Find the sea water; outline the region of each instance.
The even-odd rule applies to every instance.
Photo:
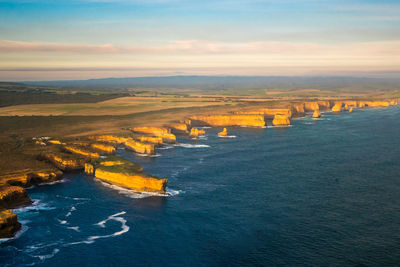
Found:
[[[229,134],[237,138],[221,138],[217,136],[220,128],[207,129],[207,136],[198,140],[179,138],[180,145],[158,150],[159,157],[142,157],[119,148],[118,154],[143,166],[145,172],[168,179],[168,197],[137,194],[114,186],[110,186],[80,173],[65,175],[62,183],[36,186],[28,191],[35,204],[15,210],[24,227],[15,239],[3,240],[0,246],[0,263],[5,266],[34,265],[57,266],[132,266],[136,265],[247,266],[301,266],[397,265],[400,261],[400,123],[400,108],[394,107],[385,109],[365,109],[339,115],[325,113],[321,119],[314,120],[310,116],[292,121],[292,127],[271,127],[264,129],[238,127],[228,129]]]

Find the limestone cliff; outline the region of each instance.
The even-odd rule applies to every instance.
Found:
[[[107,145],[99,143],[93,143],[95,144],[91,144],[92,149],[93,149],[100,152],[102,154],[114,154],[116,151],[114,146]]]
[[[333,107],[332,108],[332,112],[341,112],[342,103],[335,103]]]
[[[319,110],[320,108],[319,104],[317,103],[319,102],[306,102],[305,101],[304,106],[305,111],[312,111]]]
[[[175,135],[171,133],[171,129],[167,128],[159,127],[135,127],[130,129],[133,131],[139,133],[143,133],[151,135],[158,137],[161,137],[163,140],[163,142],[170,143],[176,143],[176,137]]]
[[[288,116],[284,114],[276,114],[273,119],[272,124],[275,126],[281,126],[290,125],[290,120]]]
[[[219,136],[228,136],[228,133],[226,128],[223,128],[223,131],[219,132],[218,135]]]
[[[160,178],[142,173],[142,168],[136,164],[119,157],[114,156],[104,159],[96,160],[90,163],[91,166],[87,166],[87,173],[92,175],[94,174],[97,178],[106,182],[137,191],[142,192],[148,192],[165,193],[166,186],[168,180],[164,178]]]
[[[321,118],[322,115],[321,114],[320,110],[318,109],[316,110],[315,110],[312,117],[315,118]]]
[[[76,154],[87,158],[94,159],[99,158],[100,156],[98,153],[89,151],[89,150],[84,149],[79,147],[71,146],[65,146],[64,149],[65,150],[74,154]]]
[[[49,170],[35,171],[28,169],[17,172],[0,176],[0,185],[11,185],[18,186],[27,187],[31,186],[35,184],[53,182],[60,179],[62,175],[62,172],[58,170]]]
[[[4,210],[0,211],[0,238],[9,238],[13,237],[15,233],[21,229],[21,225],[18,221],[18,219],[17,215],[10,210]]]
[[[354,112],[353,111],[353,107],[350,107],[349,112],[350,113]]]
[[[197,125],[201,125],[222,126],[248,126],[261,127],[265,126],[264,116],[260,115],[206,115],[202,116],[195,116],[191,117],[192,123],[193,124],[196,122]]]
[[[0,186],[0,209],[8,209],[27,204],[31,203],[31,201],[27,194],[26,190],[24,188],[17,186]]]
[[[295,114],[300,116],[304,115],[305,111],[304,103],[294,103],[296,104],[292,104],[293,109],[294,113]]]
[[[199,136],[204,136],[205,134],[205,130],[202,129],[192,128],[189,135],[190,138],[199,138]]]
[[[40,155],[39,159],[44,159],[48,161],[58,168],[65,171],[80,170],[84,169],[84,165],[87,160],[83,159],[84,158],[74,157],[69,155],[65,153],[59,153],[45,152]]]
[[[170,127],[172,132],[176,134],[185,133],[189,133],[187,124],[183,123],[172,123],[174,124],[170,124],[169,127]]]
[[[144,143],[138,141],[132,140],[134,139],[130,139],[125,142],[124,143],[124,144],[128,150],[129,149],[137,153],[150,155],[154,155],[155,153],[155,148],[154,144]]]
[[[163,139],[160,137],[144,136],[140,136],[136,138],[138,141],[142,142],[151,143],[158,146],[163,144]]]

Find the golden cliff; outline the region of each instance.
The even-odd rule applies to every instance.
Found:
[[[85,166],[85,172],[88,174],[93,175],[97,178],[111,184],[141,192],[152,192],[165,194],[166,192],[167,179],[157,177],[142,173],[142,168],[136,164],[119,157],[114,156],[95,161]]]
[[[24,188],[17,186],[0,186],[0,209],[8,209],[27,204],[31,203],[31,201],[27,194],[26,190]]]
[[[333,107],[332,108],[332,112],[338,113],[341,112],[342,103],[335,103]]]
[[[155,154],[155,148],[154,144],[141,142],[129,137],[120,137],[109,135],[105,135],[101,136],[91,137],[93,139],[97,140],[97,141],[113,143],[118,144],[122,144],[128,149],[133,151],[137,153],[144,154],[152,155]]]
[[[200,125],[223,126],[248,126],[261,127],[265,126],[264,116],[260,115],[207,115],[203,116],[195,116],[191,117],[192,124],[196,122]]]
[[[205,130],[202,129],[192,128],[189,135],[190,138],[199,138],[199,136],[204,136],[205,134]]]
[[[163,144],[163,139],[160,137],[143,136],[140,136],[136,138],[138,141],[142,142],[151,143],[155,145],[159,146]]]
[[[275,126],[283,126],[290,125],[290,121],[289,117],[284,114],[276,114],[273,119],[272,124]]]
[[[226,128],[223,128],[223,131],[219,132],[218,135],[219,136],[228,136],[228,133]]]
[[[65,146],[64,149],[65,150],[71,153],[79,155],[87,158],[94,159],[99,158],[100,156],[98,153],[94,152],[92,152],[88,150],[82,148],[70,146]]]
[[[93,143],[95,144],[91,144],[91,148],[95,150],[100,152],[102,154],[114,154],[116,152],[115,147],[108,145],[97,143]]]
[[[33,186],[31,185],[42,183],[48,183],[56,181],[60,179],[62,175],[62,171],[58,170],[51,170],[35,171],[28,169],[27,170],[23,170],[19,172],[4,175],[0,176],[0,185],[10,185],[26,187]]]
[[[64,153],[42,152],[39,159],[43,159],[48,161],[58,168],[64,171],[81,170],[84,168],[84,165],[87,160],[83,159],[85,158],[74,157],[65,153]]]
[[[135,127],[130,129],[134,132],[147,134],[162,138],[163,142],[170,143],[176,143],[176,137],[175,135],[171,133],[171,129],[167,128],[159,127]]]
[[[172,123],[174,124],[170,124],[169,127],[170,127],[172,132],[179,134],[180,133],[187,133],[185,134],[189,133],[188,126],[187,124],[183,123]]]
[[[322,115],[321,114],[320,110],[318,109],[316,110],[315,110],[312,117],[315,118],[321,118]]]
[[[305,111],[312,111],[319,110],[320,108],[319,104],[317,103],[319,102],[306,102],[305,101],[304,106]]]
[[[15,233],[21,229],[21,225],[18,221],[18,219],[17,215],[10,210],[1,210],[0,213],[0,238],[9,238],[13,237]]]

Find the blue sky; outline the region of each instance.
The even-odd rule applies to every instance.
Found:
[[[400,1],[383,1],[269,0],[230,0],[210,1],[160,0],[114,1],[110,0],[32,1],[0,1],[0,79],[24,79],[33,74],[26,71],[49,69],[58,70],[57,78],[74,78],[71,71],[78,68],[86,69],[87,78],[108,75],[114,76],[112,69],[136,69],[132,74],[123,72],[128,76],[167,74],[178,70],[193,74],[207,69],[206,74],[230,74],[232,68],[237,68],[236,72],[247,75],[256,74],[274,75],[268,69],[275,68],[293,75],[299,74],[302,68],[311,73],[316,69],[330,71],[369,71],[398,70],[399,53],[397,49],[400,38]],[[39,79],[56,78],[43,72]],[[99,68],[108,69],[107,73],[94,72]],[[60,69],[69,70],[69,74],[61,73]],[[142,73],[138,69],[147,70]]]

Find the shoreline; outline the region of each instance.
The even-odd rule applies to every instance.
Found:
[[[177,117],[173,120],[160,126],[148,125],[141,128],[131,124],[128,133],[112,135],[94,135],[75,138],[68,137],[60,138],[33,137],[25,146],[29,146],[31,151],[36,155],[32,160],[44,162],[52,168],[36,171],[31,169],[19,170],[11,174],[0,176],[0,191],[1,195],[0,200],[4,203],[0,212],[4,218],[0,221],[0,227],[8,229],[0,237],[11,238],[21,227],[17,220],[17,216],[10,210],[15,206],[30,203],[30,199],[25,189],[38,184],[49,184],[61,181],[63,172],[80,172],[84,169],[86,174],[113,185],[129,190],[134,190],[138,192],[159,193],[161,197],[166,192],[167,178],[159,178],[131,169],[129,161],[120,164],[121,160],[117,157],[110,161],[110,155],[114,154],[116,148],[122,146],[126,149],[143,156],[157,156],[156,150],[171,146],[179,145],[176,141],[176,136],[189,135],[193,140],[205,135],[206,127],[229,127],[233,126],[261,128],[265,129],[273,127],[286,127],[291,126],[290,120],[304,117],[321,108],[322,117],[325,112],[337,114],[355,109],[387,107],[398,105],[398,99],[390,99],[386,101],[358,101],[354,100],[340,101],[310,101],[290,103],[285,102],[279,107],[270,107],[264,108],[247,106],[221,114]],[[158,179],[164,179],[160,185],[148,182],[152,179],[158,184]],[[95,159],[101,159],[111,165],[103,165]],[[96,168],[100,171],[100,178],[95,175]],[[88,171],[88,163],[92,169]],[[336,108],[340,105],[339,112]]]

